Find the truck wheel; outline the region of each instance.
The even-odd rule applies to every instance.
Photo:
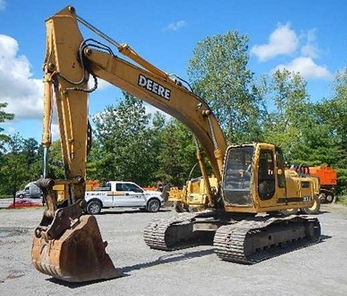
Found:
[[[323,204],[327,203],[327,198],[325,193],[321,193],[319,196],[319,197],[321,204]]]
[[[334,195],[327,195],[326,197],[326,201],[329,203],[335,203],[336,201],[336,196]]]
[[[157,199],[152,199],[148,202],[147,207],[147,211],[152,212],[158,212],[160,208],[160,201]]]
[[[315,195],[314,198],[314,202],[312,206],[313,207],[303,208],[301,209],[304,213],[309,214],[318,214],[320,210],[320,203],[321,205],[319,197]]]
[[[102,206],[100,202],[101,201],[93,200],[89,202],[88,201],[87,208],[87,213],[89,214],[96,215],[94,214],[99,214],[101,212]]]

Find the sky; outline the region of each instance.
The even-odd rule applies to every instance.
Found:
[[[45,20],[68,5],[74,6],[77,14],[119,43],[127,43],[139,54],[153,64],[166,72],[176,74],[187,81],[186,69],[197,43],[209,37],[235,30],[249,38],[249,69],[257,75],[270,74],[277,69],[285,68],[291,71],[299,72],[307,82],[307,87],[311,101],[319,101],[332,95],[331,85],[335,75],[347,66],[347,2],[342,0],[261,0],[181,1],[140,0],[94,1],[87,0],[53,1],[31,0],[0,0],[0,102],[5,102],[9,104],[3,111],[15,114],[15,120],[0,124],[7,134],[12,135],[17,133],[25,139],[34,138],[41,143],[43,98],[42,67],[45,51]],[[111,85],[103,84],[101,88],[90,95],[89,102],[89,114],[92,116],[104,110],[106,106],[115,105],[122,96],[120,90]],[[55,123],[52,130],[54,136],[59,134]],[[85,39],[96,36],[86,33]],[[149,113],[153,110],[149,105]]]

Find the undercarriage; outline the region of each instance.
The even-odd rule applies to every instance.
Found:
[[[212,212],[183,213],[170,219],[157,219],[148,224],[144,231],[144,241],[150,248],[169,251],[205,244],[209,244],[214,246],[215,252],[220,259],[228,261],[246,264],[251,264],[316,243],[320,240],[320,224],[317,218],[305,215],[277,216],[264,215],[260,216],[249,216],[242,219],[237,219],[211,211]]]

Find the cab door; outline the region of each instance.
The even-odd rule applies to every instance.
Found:
[[[144,206],[146,202],[145,200],[145,196],[142,188],[138,187],[136,184],[123,182],[125,183],[117,183],[116,186],[117,194],[114,198],[114,206],[119,207],[139,207]]]
[[[275,179],[274,155],[272,150],[264,149],[259,152],[258,164],[257,171],[257,180],[258,184],[257,189],[257,193],[261,207],[264,206],[268,206],[271,199],[274,198],[276,190]]]
[[[256,167],[256,172],[255,176],[257,186],[255,186],[258,203],[260,208],[271,207],[276,207],[278,198],[285,195],[285,181],[284,166],[282,154],[279,148],[275,148],[273,145],[269,146],[266,145],[260,149],[257,159],[258,159],[258,164]]]

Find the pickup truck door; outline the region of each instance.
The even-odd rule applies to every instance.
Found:
[[[88,200],[91,198],[96,198],[102,201],[104,207],[113,207],[114,205],[114,198],[112,193],[111,190],[105,187],[102,188],[104,189],[100,189],[95,191],[86,191],[85,195]]]
[[[104,207],[112,207],[113,205],[113,197],[111,193],[111,191],[106,191],[101,194],[103,194],[102,198]]]
[[[140,207],[145,206],[146,202],[144,192],[143,194],[143,189],[131,183],[120,183],[116,185],[117,193],[117,194],[114,198],[114,206],[117,207]],[[120,194],[118,193],[122,192],[125,194]]]

